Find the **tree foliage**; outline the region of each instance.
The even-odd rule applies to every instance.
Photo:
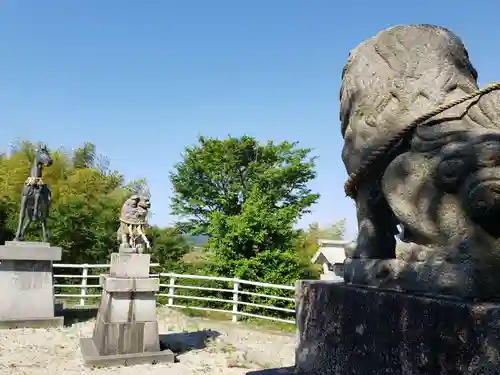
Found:
[[[315,158],[309,156],[311,149],[297,148],[297,143],[284,142],[277,144],[270,142],[262,144],[252,137],[244,136],[240,138],[229,137],[223,140],[200,137],[197,145],[185,149],[182,162],[175,165],[170,177],[174,190],[172,205],[173,214],[183,218],[182,227],[197,233],[208,233],[208,228],[214,213],[230,217],[242,213],[242,208],[254,189],[259,189],[266,194],[266,199],[271,202],[277,209],[290,207],[297,212],[297,218],[308,212],[309,207],[318,200],[318,195],[312,193],[307,184],[315,175],[314,167]]]
[[[314,223],[306,231],[294,229],[297,220],[307,213],[320,196],[309,189],[308,182],[315,177],[315,161],[310,149],[301,148],[294,142],[260,143],[252,137],[245,136],[239,138],[229,137],[223,140],[200,137],[197,144],[186,148],[182,161],[173,167],[170,177],[174,191],[171,208],[180,220],[175,228],[149,227],[147,233],[152,245],[152,260],[161,264],[162,271],[194,273],[231,277],[277,284],[293,284],[297,279],[318,277],[317,271],[310,265],[310,257],[315,250],[318,238],[335,238],[343,236],[344,222],[323,229]],[[43,180],[51,187],[53,202],[48,221],[50,241],[52,245],[63,247],[63,263],[107,263],[111,252],[118,248],[118,218],[123,201],[132,193],[149,193],[147,180],[125,181],[121,173],[110,168],[109,160],[99,155],[94,144],[86,142],[79,148],[69,151],[63,149],[51,150],[54,163],[44,170]],[[0,154],[0,241],[12,240],[17,226],[20,193],[27,177],[37,144],[26,141],[16,141],[8,152]],[[261,298],[258,294],[275,294],[279,291],[254,286],[255,296],[241,297],[254,304],[272,304],[290,308],[293,304],[283,299],[277,302]],[[209,240],[200,242],[193,251],[193,237],[186,242],[186,233],[203,234]],[[41,236],[39,224],[33,223],[26,240],[39,240]],[[206,290],[195,291],[186,288],[185,293],[205,293]],[[259,308],[249,305],[244,308],[251,313]],[[210,304],[200,300],[199,304]]]
[[[118,248],[118,241],[116,233],[118,226],[118,216],[123,202],[132,191],[148,189],[146,181],[141,180],[125,183],[120,173],[110,170],[108,160],[98,154],[94,144],[87,142],[81,147],[69,152],[62,149],[50,151],[54,161],[51,167],[44,169],[43,180],[50,186],[53,202],[48,220],[49,232],[51,244],[63,247],[63,261],[67,263],[108,263],[110,254]],[[17,224],[21,190],[29,171],[37,143],[25,141],[18,141],[13,144],[9,153],[3,154],[0,158],[0,241],[12,240]],[[147,235],[152,236],[155,243],[154,261],[171,264],[177,260],[182,252],[187,252],[185,240],[173,229],[152,227]],[[41,239],[40,226],[35,221],[30,228],[27,239],[36,240]]]
[[[176,228],[161,228],[157,226],[153,226],[148,234],[151,239],[152,253],[153,258],[161,265],[162,269],[172,271],[180,269],[183,257],[191,250],[191,247],[182,235],[182,233]]]
[[[206,246],[210,256],[207,266],[212,274],[225,276],[250,277],[257,281],[289,284],[306,275],[309,269],[298,255],[294,246],[296,235],[294,225],[299,218],[306,213],[319,197],[308,188],[308,182],[315,177],[315,158],[310,156],[311,149],[298,148],[296,143],[284,142],[277,144],[270,142],[262,144],[247,135],[240,138],[229,137],[223,140],[200,137],[198,145],[186,148],[183,161],[175,166],[175,170],[171,175],[174,192],[172,207],[174,213],[184,218],[183,227],[190,228],[197,233],[207,233],[210,237]]]

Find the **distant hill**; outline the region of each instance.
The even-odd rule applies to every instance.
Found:
[[[194,247],[203,247],[206,243],[208,240],[208,236],[204,235],[199,235],[195,236],[191,235],[185,235],[184,237],[188,243]]]

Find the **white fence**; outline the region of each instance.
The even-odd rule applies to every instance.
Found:
[[[160,277],[160,290],[157,296],[167,298],[166,306],[177,308],[187,308],[195,310],[210,311],[230,314],[233,322],[237,322],[239,316],[257,318],[294,324],[296,320],[292,318],[288,319],[245,312],[241,310],[240,306],[250,306],[267,310],[284,312],[291,315],[296,311],[292,309],[266,304],[260,304],[241,300],[241,296],[259,297],[268,299],[294,302],[293,294],[295,289],[293,286],[270,284],[230,278],[195,275],[187,275],[161,272],[151,274],[151,277]],[[99,291],[101,287],[98,281],[100,274],[104,273],[111,266],[108,264],[54,264],[54,286],[56,298],[80,300],[76,304],[82,306],[88,305],[87,300],[100,298],[100,293],[88,293],[89,289]],[[230,299],[195,296],[191,295],[175,294],[176,290],[187,290],[217,292],[231,295]],[[190,280],[200,280],[213,281],[230,284],[232,288],[221,288],[193,285],[188,285],[178,283],[181,279]],[[187,304],[188,300],[209,301],[233,305],[231,309],[213,308],[197,306]],[[266,288],[274,290],[284,290],[288,296],[281,296],[265,293],[258,293],[247,290],[249,286]],[[57,269],[82,269],[78,274],[58,274]],[[70,279],[80,279],[81,283],[69,284],[62,284],[57,282],[63,278]],[[78,291],[75,293],[57,293],[62,289]],[[159,264],[151,264],[152,269],[158,268]],[[93,279],[98,282],[87,283]]]

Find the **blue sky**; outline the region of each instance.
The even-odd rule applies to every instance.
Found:
[[[255,0],[251,1],[219,0],[153,0],[149,1],[111,0],[72,1],[68,0],[3,0],[0,9],[0,148],[6,149],[11,141],[20,138],[45,141],[52,147],[74,148],[86,141],[96,143],[99,152],[110,158],[114,168],[124,172],[128,179],[146,177],[151,185],[155,224],[170,224],[173,219],[169,214],[170,187],[168,173],[179,159],[184,147],[195,142],[197,135],[216,137],[250,135],[264,141],[268,139],[298,141],[305,147],[311,147],[319,158],[317,167],[318,177],[310,186],[322,195],[312,214],[300,221],[301,226],[313,221],[327,224],[343,218],[348,218],[349,233],[354,234],[356,225],[353,202],[344,197],[342,186],[346,175],[339,155],[342,147],[338,117],[338,97],[341,71],[350,49],[380,30],[395,24],[412,23],[431,23],[447,27],[463,38],[483,84],[500,79],[500,28],[498,24],[499,2],[488,0],[475,4],[465,0],[413,1]]]

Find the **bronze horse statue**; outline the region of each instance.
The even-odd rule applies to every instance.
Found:
[[[46,222],[50,208],[51,198],[51,193],[48,185],[43,182],[42,177],[42,172],[44,167],[49,167],[53,161],[49,151],[46,146],[41,146],[35,152],[35,157],[28,177],[23,187],[21,198],[21,205],[18,225],[14,241],[23,241],[25,236],[26,231],[31,223],[36,220],[40,220],[42,228],[43,241],[48,243],[48,234]]]

